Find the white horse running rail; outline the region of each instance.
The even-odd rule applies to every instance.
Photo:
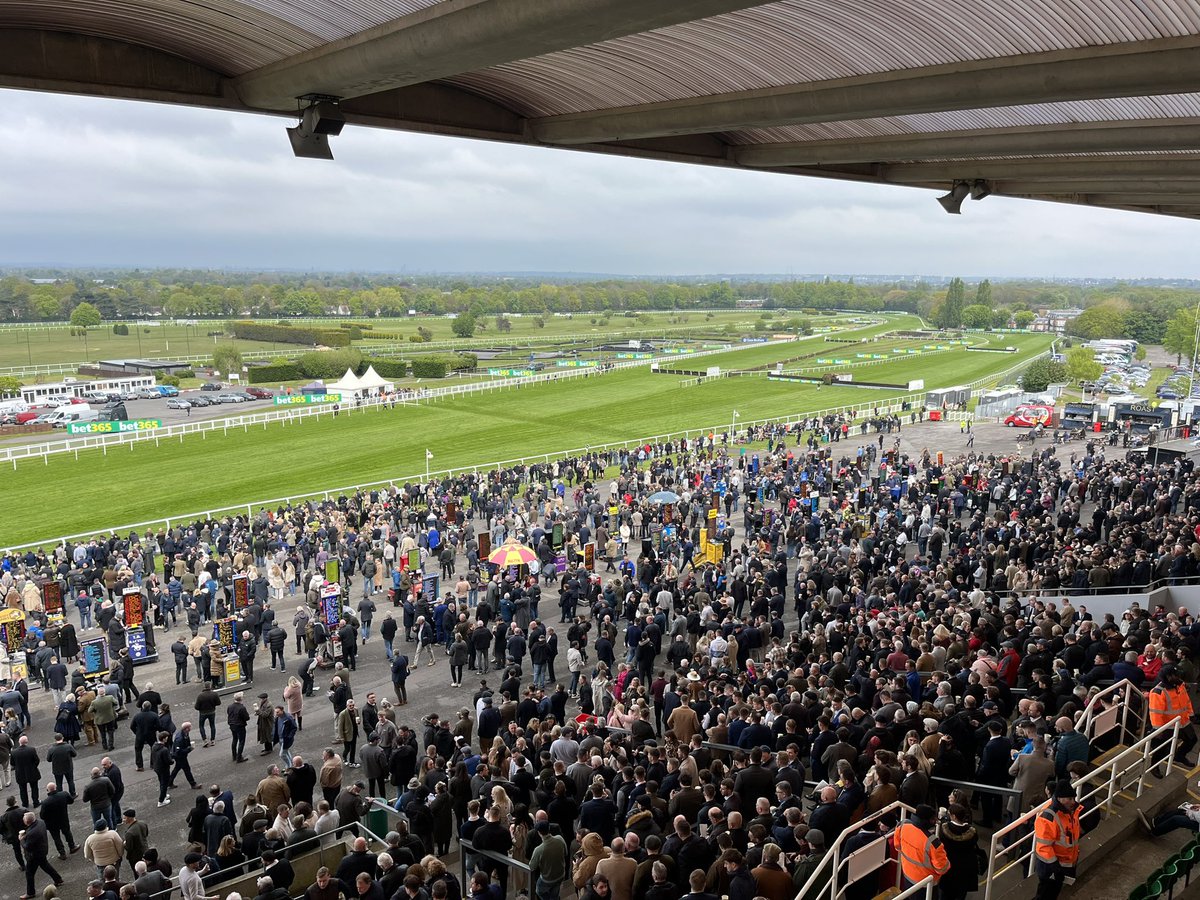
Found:
[[[1093,808],[1107,814],[1114,814],[1118,809],[1114,802],[1118,794],[1133,788],[1136,798],[1142,795],[1146,779],[1154,769],[1161,770],[1168,774],[1172,773],[1180,726],[1177,720],[1155,730],[1096,769],[1073,783],[1079,802],[1092,801]],[[988,855],[988,868],[983,900],[991,900],[995,880],[1016,866],[1022,866],[1022,877],[1027,877],[1032,866],[1035,852],[1033,822],[1039,813],[1050,807],[1051,801],[1047,800],[993,834]]]
[[[228,513],[253,515],[253,508],[272,508],[290,504],[296,500],[350,493],[410,481],[423,482],[428,478],[452,477],[457,474],[502,468],[520,464],[570,458],[585,454],[646,445],[657,445],[709,434],[728,434],[729,422],[579,448],[560,450],[511,459],[424,473],[411,473],[365,483],[314,491],[185,513],[178,513],[147,521],[92,529],[85,532],[43,539],[2,548],[5,553],[23,549],[65,544],[69,541],[89,538],[99,534],[134,531],[165,525],[170,526],[171,521],[193,521],[199,518]],[[874,404],[849,404],[796,414],[739,422],[739,433],[746,433],[760,426],[782,424],[787,425],[851,413],[868,415],[904,412],[904,404],[920,404],[926,394],[922,392],[890,397]],[[107,437],[117,445],[162,440],[167,429]],[[310,409],[290,410],[291,417],[298,419],[306,416],[332,413],[332,409],[316,407]],[[1020,368],[1038,357],[1034,357],[1019,366],[971,383],[968,387],[977,388]],[[220,429],[222,420],[210,420],[217,423],[214,428],[203,422],[187,423],[172,428],[192,427],[199,431]],[[249,429],[239,419],[224,420],[226,427]],[[87,449],[106,448],[98,437],[80,439],[92,442]],[[589,369],[566,373],[565,377],[580,377],[594,373]],[[616,367],[646,365],[647,360],[620,362]],[[417,403],[425,397],[396,402]],[[474,385],[460,385],[459,389],[471,389]],[[350,413],[358,412],[362,407],[345,410]],[[514,386],[508,381],[498,387]],[[261,421],[257,423],[266,426],[269,422]],[[726,352],[721,349],[706,352]]]
[[[100,448],[106,452],[110,448],[151,441],[180,438],[184,435],[241,428],[247,431],[249,427],[274,422],[289,422],[309,417],[333,414],[332,403],[307,407],[281,409],[239,416],[224,417],[186,422],[147,431],[15,445],[0,449],[0,461],[12,462],[14,467],[19,460]],[[517,378],[494,378],[470,383],[434,388],[418,388],[415,392],[395,396],[395,403],[408,404],[488,391],[522,387],[526,385],[603,375],[607,372],[646,365],[656,360],[622,360],[606,364],[606,368],[593,367],[561,369]],[[390,404],[390,399],[370,398],[357,405],[349,402],[342,404],[342,411]],[[721,348],[688,354],[686,358],[694,358],[728,351]]]
[[[69,541],[89,538],[99,534],[135,531],[165,525],[169,526],[172,521],[188,521],[220,514],[253,514],[253,508],[272,508],[309,498],[323,498],[412,481],[422,483],[431,478],[451,477],[467,472],[476,473],[488,470],[576,457],[586,454],[647,445],[655,446],[710,434],[726,435],[730,424],[726,423],[596,445],[442,470],[400,475],[371,482],[306,492],[301,491],[287,496],[161,517],[153,520],[94,529],[85,532],[34,541],[0,549],[4,553],[30,548],[64,544]],[[853,404],[798,414],[739,422],[741,434],[765,425],[791,424],[812,419],[866,411],[862,404]],[[901,411],[903,403],[919,395],[891,398],[873,408],[883,414]],[[157,432],[143,432],[123,436],[138,441],[153,440]],[[346,410],[350,415],[366,407]]]

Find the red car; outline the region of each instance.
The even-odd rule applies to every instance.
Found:
[[[1046,406],[1020,406],[1003,421],[1005,425],[1011,427],[1035,427],[1039,425],[1049,427],[1053,421],[1053,409]]]
[[[259,387],[247,387],[243,389],[244,393],[256,399],[269,399],[273,397],[273,392]]]

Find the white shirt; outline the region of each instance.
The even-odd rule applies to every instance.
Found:
[[[193,870],[188,866],[183,866],[179,874],[179,884],[182,900],[201,900],[205,897],[202,879],[199,873]]]

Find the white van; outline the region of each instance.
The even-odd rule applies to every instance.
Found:
[[[86,404],[75,404],[57,408],[46,417],[46,422],[56,427],[64,428],[69,424],[96,421],[99,417],[99,412]]]
[[[7,415],[15,415],[26,412],[30,409],[29,404],[22,399],[16,398],[14,399],[0,400],[0,416]]]

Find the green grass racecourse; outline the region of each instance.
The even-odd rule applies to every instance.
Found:
[[[852,404],[866,408],[898,392],[768,381],[762,376],[718,379],[681,390],[677,376],[651,374],[647,366],[604,375],[464,397],[424,406],[347,412],[337,418],[315,417],[296,424],[217,432],[111,450],[60,455],[24,462],[3,475],[5,508],[0,546],[8,546],[267,499],[301,496],[339,487],[424,473],[426,447],[434,452],[433,469],[479,465],[730,422],[735,408],[742,422]],[[1049,338],[1033,335],[1011,335],[1017,354],[994,354],[959,350],[926,359],[892,360],[853,370],[861,381],[924,378],[928,388],[966,383],[1015,364],[1048,348]],[[799,342],[787,346],[802,348],[815,343]]]
[[[429,316],[361,320],[374,325],[355,346],[367,355],[387,349],[420,354],[422,345],[408,342],[420,326],[431,332],[433,341],[456,341],[466,349],[474,345],[581,340],[586,341],[603,334],[606,341],[627,338],[664,338],[676,335],[685,341],[692,332],[719,332],[728,327],[748,332],[761,320],[762,310],[723,310],[710,312],[646,313],[644,319],[615,314],[581,312],[570,316],[541,316],[541,327],[536,316],[510,317],[510,331],[500,333],[492,316],[486,319],[487,328],[468,341],[461,341],[452,331],[453,319]],[[69,327],[29,325],[0,330],[0,368],[127,358],[171,358],[210,355],[216,343],[234,343],[243,351],[289,350],[298,355],[311,348],[300,345],[233,339],[227,322],[205,320],[192,326],[168,321],[138,325],[128,322],[129,335],[114,335],[111,322],[89,330],[87,338],[71,335]],[[300,326],[335,328],[348,319],[328,319],[296,322]],[[806,316],[813,325],[845,324],[846,316]],[[768,326],[779,327],[802,315],[794,312],[768,318]]]

